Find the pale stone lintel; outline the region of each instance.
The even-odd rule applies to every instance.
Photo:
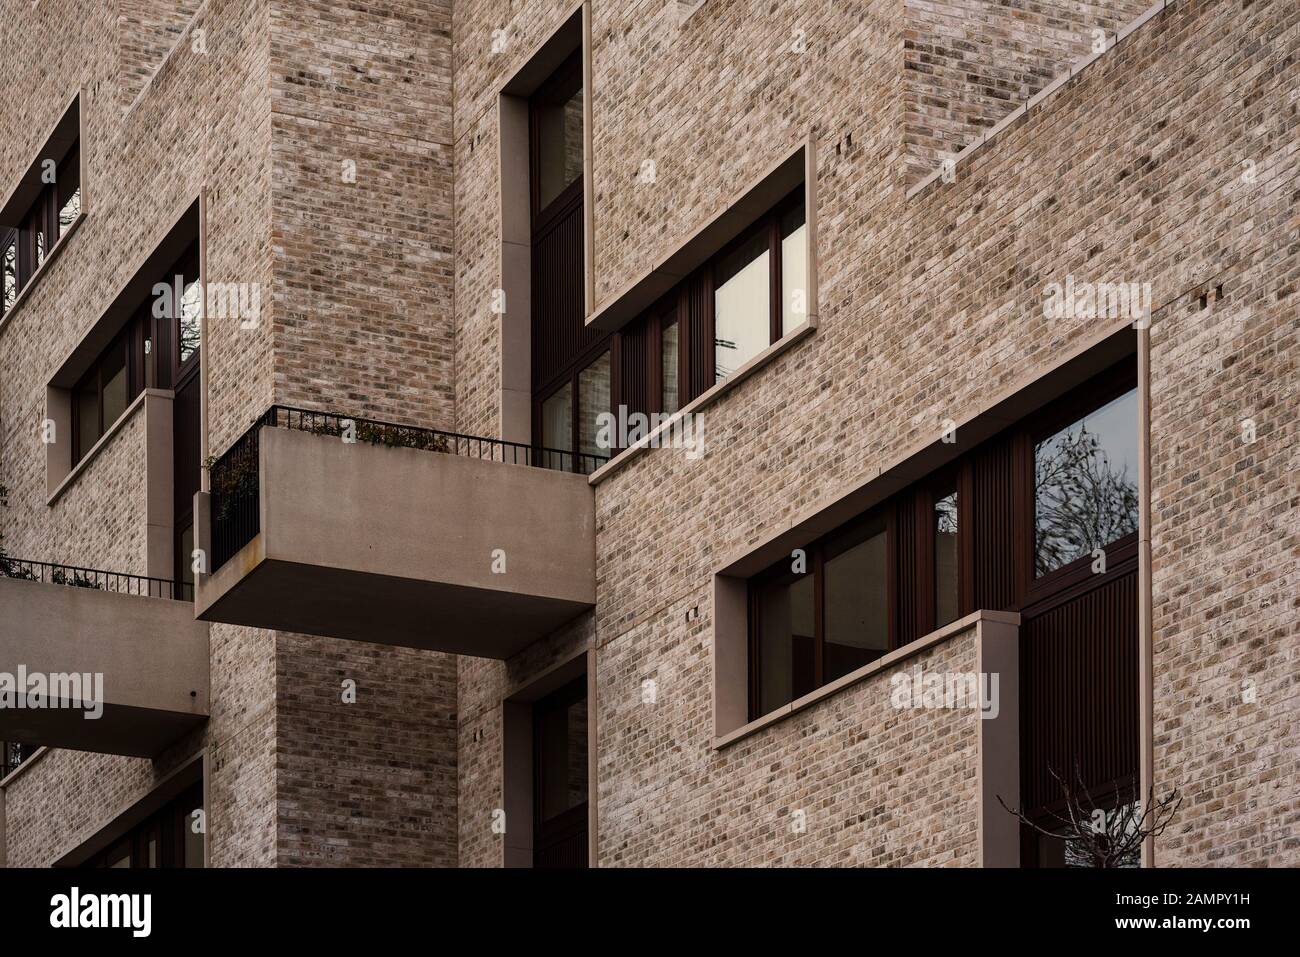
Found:
[[[963,165],[976,153],[980,151],[1018,121],[1042,107],[1044,103],[1063,89],[1074,79],[1113,50],[1123,41],[1169,6],[1174,4],[1177,0],[1156,0],[1146,11],[1118,30],[1116,35],[1106,37],[1106,49],[1100,53],[1090,53],[1071,64],[1070,68],[1051,81],[1045,88],[966,146],[952,161],[955,166]],[[943,169],[932,172],[907,190],[908,201],[916,197],[937,181],[942,181]]]
[[[817,704],[844,689],[885,671],[936,645],[977,628],[983,621],[1020,627],[1021,616],[1017,613],[988,610],[978,610],[888,653],[880,658],[777,709],[728,733],[714,738],[713,749],[719,750]]]

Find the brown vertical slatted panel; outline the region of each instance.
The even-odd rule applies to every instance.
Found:
[[[553,219],[546,229],[534,237],[532,249],[532,370],[534,391],[544,390],[583,353],[598,343],[606,334],[585,326],[583,276],[584,261],[583,208],[580,191],[573,205]]]
[[[1004,610],[1013,607],[1016,601],[1013,528],[1014,504],[1014,454],[1010,436],[1000,436],[981,446],[972,454],[972,476],[973,494],[971,516],[973,536],[972,550],[974,605],[975,609]]]
[[[702,274],[691,279],[688,283],[686,327],[681,346],[686,349],[686,393],[681,400],[683,405],[692,400],[714,385],[716,381],[713,318],[713,294],[711,277],[705,269]]]
[[[1026,614],[1021,631],[1022,786],[1024,806],[1032,812],[1061,799],[1063,793],[1049,771],[1055,769],[1074,783],[1076,762],[1086,787],[1095,787],[1119,779],[1124,787],[1136,776],[1138,761],[1138,645],[1137,572],[1133,570],[1044,612]]]
[[[619,359],[619,369],[617,379],[619,386],[618,393],[613,396],[612,403],[616,412],[620,405],[625,405],[629,413],[641,412],[645,413],[651,411],[650,378],[650,357],[652,353],[650,339],[653,323],[642,317],[623,329],[618,335],[620,344],[617,352]]]
[[[918,536],[916,499],[914,494],[906,494],[899,502],[896,509],[895,541],[897,597],[896,604],[897,644],[901,646],[921,636],[918,566],[917,542]]]

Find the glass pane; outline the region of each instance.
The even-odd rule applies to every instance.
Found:
[[[679,410],[679,393],[678,324],[674,323],[662,329],[662,412],[670,414]]]
[[[151,836],[147,842],[147,867],[156,869],[160,866],[158,860],[158,845],[157,838]]]
[[[608,442],[601,444],[597,441],[600,424],[599,416],[610,412],[610,355],[608,350],[578,374],[579,419],[579,451],[588,454],[609,455]]]
[[[814,602],[814,579],[812,573],[788,575],[777,581],[761,586],[758,611],[759,645],[758,716],[766,714],[816,688],[816,644]]]
[[[79,186],[66,201],[59,212],[59,234],[60,238],[65,234],[81,212],[81,192]]]
[[[187,868],[200,868],[204,867],[203,856],[203,841],[204,835],[196,830],[198,823],[196,816],[201,810],[201,806],[190,809],[185,815],[183,822],[184,829],[183,866]]]
[[[783,216],[781,231],[782,336],[806,322],[808,316],[807,285],[807,236],[804,205],[800,205]]]
[[[563,387],[542,403],[542,445],[547,449],[566,451],[572,450],[572,383],[566,383]],[[571,456],[547,454],[539,464],[544,467],[568,470],[572,468]]]
[[[539,708],[537,714],[538,727],[539,795],[539,811],[541,820],[546,821],[587,801],[587,702],[585,696],[565,706]]]
[[[16,300],[18,291],[17,258],[17,250],[16,243],[11,240],[4,248],[0,256],[0,274],[2,285],[0,289],[0,313],[8,312]]]
[[[581,178],[583,171],[583,93],[580,87],[568,99],[558,103],[539,103],[535,105],[538,141],[538,208],[543,209],[553,201],[572,183]]]
[[[887,535],[883,520],[877,520],[851,532],[844,540],[830,543],[824,566],[825,634],[824,681],[831,681],[875,660],[889,650]]]
[[[958,512],[957,491],[953,491],[936,497],[933,510],[935,552],[934,556],[935,592],[935,627],[939,628],[955,620],[959,612],[958,545]]]
[[[38,228],[35,233],[35,247],[36,251],[35,255],[36,265],[39,268],[45,261],[47,250],[46,237],[44,229]]]
[[[101,369],[101,380],[103,384],[103,424],[106,431],[125,412],[128,400],[128,380],[125,341],[113,347],[104,357]]]
[[[768,346],[770,342],[770,265],[767,233],[760,231],[719,262],[716,276],[717,286],[715,293],[715,381],[721,381]]]
[[[1137,396],[1134,390],[1106,404],[1035,446],[1035,471],[1036,575],[1042,575],[1086,556],[1137,530],[1138,518]]]
[[[78,444],[77,455],[78,459],[85,456],[100,437],[98,396],[93,379],[77,391],[76,397],[78,416]]]
[[[199,349],[200,341],[201,299],[201,288],[198,282],[194,281],[185,286],[182,296],[179,320],[179,362],[184,363]]]

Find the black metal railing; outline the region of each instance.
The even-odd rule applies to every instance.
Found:
[[[193,601],[193,586],[189,583],[118,572],[48,562],[2,557],[0,561],[0,577],[85,588],[109,592],[186,601]]]
[[[609,460],[609,456],[548,448],[490,438],[277,405],[262,415],[210,468],[212,547],[212,570],[217,570],[260,532],[259,489],[258,485],[259,433],[266,426],[339,437],[354,442],[445,453],[498,462],[589,474]]]

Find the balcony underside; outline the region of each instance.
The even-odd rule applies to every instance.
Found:
[[[338,437],[268,427],[261,431],[258,472],[259,533],[211,575],[199,577],[196,608],[202,620],[504,659],[594,606],[594,496],[584,476],[436,452],[341,441]],[[201,493],[196,500],[200,542],[211,541],[211,498]]]
[[[0,669],[11,682],[23,671],[30,678],[19,686],[19,692],[32,689],[31,676],[91,676],[80,684],[76,701],[52,692],[45,707],[16,707],[17,697],[0,708],[0,739],[53,747],[152,758],[208,718],[209,668],[208,625],[193,620],[191,603],[22,580],[0,579]],[[89,719],[84,702],[103,700],[102,716]],[[70,689],[67,678],[46,687]],[[25,706],[36,703],[28,694],[21,694]],[[94,676],[103,676],[97,691]]]

